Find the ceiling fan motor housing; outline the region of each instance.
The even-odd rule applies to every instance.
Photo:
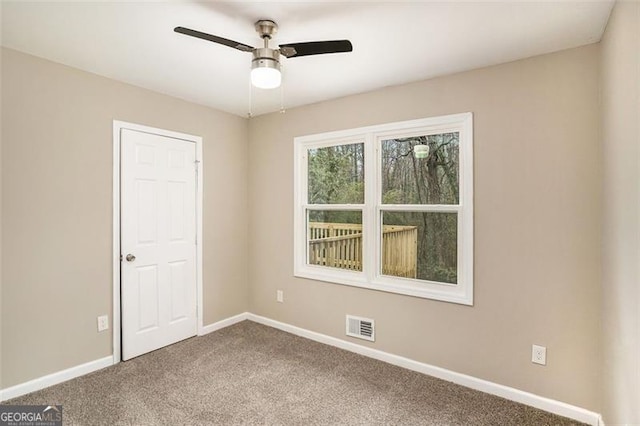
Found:
[[[272,68],[280,70],[280,63],[279,54],[278,50],[273,49],[269,48],[256,48],[253,52],[252,65],[252,69],[260,67]]]

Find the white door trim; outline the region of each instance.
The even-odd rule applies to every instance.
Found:
[[[113,341],[113,364],[121,362],[121,322],[120,265],[120,158],[121,130],[126,129],[189,141],[196,144],[196,159],[199,163],[196,185],[196,232],[197,246],[196,250],[197,314],[197,335],[203,335],[203,278],[202,247],[203,235],[202,231],[203,203],[203,168],[202,141],[201,137],[122,121],[114,120],[113,125],[113,243],[112,267],[113,283],[112,289],[113,295],[112,325]]]

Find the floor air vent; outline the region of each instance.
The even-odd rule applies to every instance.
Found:
[[[375,341],[374,320],[370,319],[347,315],[346,318],[346,335],[371,341]]]

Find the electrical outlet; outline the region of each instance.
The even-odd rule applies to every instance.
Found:
[[[104,316],[100,316],[97,318],[98,328],[98,332],[104,331],[108,329],[109,328],[109,324],[108,315],[102,315]]]
[[[532,362],[538,364],[542,365],[546,365],[546,347],[537,345],[532,345]]]
[[[282,303],[284,302],[283,290],[277,290],[276,297],[277,302]]]

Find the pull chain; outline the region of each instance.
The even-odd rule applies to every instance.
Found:
[[[284,68],[281,64],[281,75],[280,96],[280,113],[282,114],[286,113],[286,110],[284,104]]]
[[[249,78],[249,105],[247,117],[249,119],[253,118],[252,117],[252,98],[253,86],[251,80],[251,78]]]

